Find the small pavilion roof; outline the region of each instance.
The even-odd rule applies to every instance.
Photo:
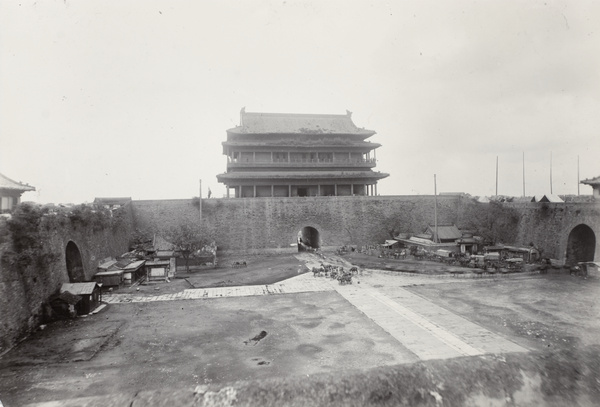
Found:
[[[9,178],[2,174],[0,174],[0,189],[12,190],[17,191],[25,192],[30,191],[35,191],[35,187],[19,182],[13,180]]]
[[[228,130],[228,133],[245,134],[345,134],[363,135],[367,137],[375,134],[376,131],[359,128],[354,124],[351,118],[351,111],[344,115],[334,114],[307,114],[285,113],[263,113],[247,112],[242,108],[240,119],[240,125],[232,129]]]

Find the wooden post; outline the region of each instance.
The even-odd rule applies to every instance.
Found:
[[[434,174],[434,242],[438,244],[438,233],[437,214],[437,193],[436,178],[436,174]]]
[[[202,220],[202,182],[200,178],[199,183],[199,218],[201,222]]]

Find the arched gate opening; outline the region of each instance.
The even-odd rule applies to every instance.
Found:
[[[566,258],[566,264],[575,264],[579,262],[589,262],[594,261],[596,241],[595,235],[592,229],[588,226],[584,224],[580,224],[571,231],[568,238]]]
[[[65,252],[66,256],[66,265],[70,283],[79,282],[83,282],[85,278],[82,259],[80,252],[77,246],[73,241],[69,241],[66,246]]]
[[[320,248],[321,244],[320,240],[320,236],[318,230],[312,227],[307,226],[301,229],[298,233],[298,252],[315,250]]]

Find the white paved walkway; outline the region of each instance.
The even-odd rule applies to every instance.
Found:
[[[271,285],[208,288],[204,289],[189,289],[179,293],[151,296],[144,296],[132,294],[117,294],[103,297],[104,301],[110,304],[141,302],[188,300],[228,297],[284,294],[304,292],[336,291],[358,309],[415,354],[422,360],[481,355],[488,353],[526,352],[526,349],[462,317],[434,304],[430,301],[403,288],[408,285],[456,282],[472,283],[473,279],[461,279],[445,277],[407,276],[369,270],[364,275],[355,278],[354,284],[341,285],[336,281],[326,277],[314,277],[311,272]],[[311,268],[319,263],[316,257],[305,256],[301,258]],[[382,293],[377,287],[394,286],[393,297]]]

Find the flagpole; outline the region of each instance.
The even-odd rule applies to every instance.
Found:
[[[438,235],[437,204],[437,191],[436,178],[436,174],[434,174],[434,242],[438,244]]]
[[[203,180],[199,179],[199,216],[201,222],[202,220],[202,181]]]
[[[579,154],[577,157],[577,194],[579,197],[580,193],[580,180],[579,163]]]
[[[550,194],[553,194],[553,190],[552,174],[552,153],[551,151],[550,158]]]
[[[495,195],[498,196],[498,155],[496,158],[496,182]]]
[[[523,173],[523,197],[527,196],[526,195],[525,188],[525,160],[524,151],[522,157]]]

